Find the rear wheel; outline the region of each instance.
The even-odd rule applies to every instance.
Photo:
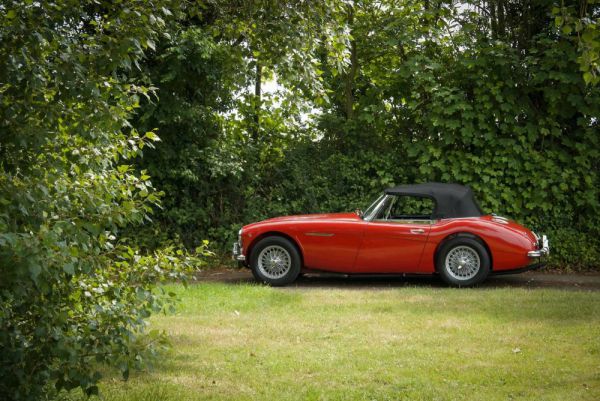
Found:
[[[475,238],[458,236],[450,240],[443,244],[438,253],[436,263],[437,271],[445,282],[454,286],[470,286],[478,284],[485,280],[489,274],[491,267],[489,254],[483,244]]]
[[[282,286],[295,281],[299,274],[301,269],[301,261],[299,253],[294,244],[285,238],[274,236],[263,238],[258,242],[252,251],[250,261],[250,265],[254,276],[258,281],[275,286]]]

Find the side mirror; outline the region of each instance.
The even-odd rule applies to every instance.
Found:
[[[355,213],[362,219],[364,216],[363,211],[361,209],[357,208],[356,210],[355,208]]]

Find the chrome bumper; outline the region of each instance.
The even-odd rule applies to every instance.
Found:
[[[546,235],[543,235],[538,241],[538,245],[539,249],[531,251],[528,252],[528,256],[532,258],[536,258],[544,256],[549,254],[549,242]]]
[[[241,261],[241,262],[245,261],[245,257],[242,253],[242,250],[239,243],[237,242],[236,241],[233,245],[232,254],[232,258],[237,261]]]

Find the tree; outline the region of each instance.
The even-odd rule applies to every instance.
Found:
[[[257,182],[281,159],[283,150],[292,143],[289,136],[303,130],[301,118],[314,99],[323,101],[326,96],[321,84],[319,61],[314,55],[321,45],[331,47],[331,55],[340,52],[331,46],[331,40],[341,40],[339,31],[325,41],[320,33],[338,26],[329,21],[329,3],[294,1],[226,2],[206,4],[200,13],[189,7],[183,9],[184,16],[157,44],[157,48],[141,66],[143,79],[157,87],[157,98],[143,99],[139,116],[131,123],[141,131],[159,128],[163,145],[148,153],[139,162],[140,167],[148,170],[157,185],[170,195],[164,202],[164,208],[157,216],[159,225],[147,228],[153,235],[145,235],[151,245],[164,236],[178,236],[189,247],[197,246],[200,231],[210,238],[222,241],[233,239],[244,217],[241,213],[253,197],[262,197],[266,188],[263,182]],[[277,93],[264,93],[262,83],[274,79],[281,85]],[[264,210],[255,210],[256,219],[264,216]]]
[[[596,0],[579,0],[556,3],[552,9],[552,13],[555,17],[555,25],[559,28],[562,35],[577,44],[579,53],[577,60],[585,82],[589,84],[596,85],[600,82],[600,3]]]
[[[190,20],[170,44],[166,40],[158,58],[142,64],[162,92],[155,104],[142,106],[146,118],[132,123],[142,131],[159,127],[167,144],[140,161],[169,193],[156,233],[181,237],[190,247],[206,235],[226,249],[241,224],[281,214],[354,209],[389,184],[432,180],[455,181],[473,186],[486,210],[506,214],[560,239],[552,255],[555,264],[590,267],[600,259],[596,219],[598,207],[598,89],[581,70],[582,50],[576,28],[556,30],[556,5],[550,0],[526,2],[508,0],[453,2],[443,0],[269,1],[252,2],[220,2],[204,8],[201,19]],[[592,28],[598,11],[594,2],[582,7],[570,7]],[[188,29],[201,39],[193,46],[179,42]],[[277,93],[265,92],[265,83],[275,79],[279,83]],[[587,51],[592,62],[597,53]],[[169,56],[171,47],[178,58]]]
[[[138,85],[130,79],[131,68],[139,63],[145,51],[153,48],[173,5],[170,1],[122,2],[65,0],[60,2],[42,1],[31,2],[7,1],[0,6],[0,163],[0,343],[0,399],[38,399],[59,390],[80,387],[88,394],[97,393],[98,365],[106,363],[119,367],[126,377],[130,368],[143,362],[145,320],[151,312],[163,309],[169,299],[153,289],[159,280],[183,278],[193,265],[168,250],[142,256],[119,235],[123,227],[148,220],[153,207],[159,203],[159,195],[144,172],[136,172],[128,163],[159,139],[153,131],[139,134],[128,122],[142,97],[150,95],[152,89]],[[151,343],[160,346],[162,337],[152,333]]]

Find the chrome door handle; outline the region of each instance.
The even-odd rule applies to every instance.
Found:
[[[421,234],[425,232],[425,230],[423,229],[412,229],[409,231],[413,234]]]

